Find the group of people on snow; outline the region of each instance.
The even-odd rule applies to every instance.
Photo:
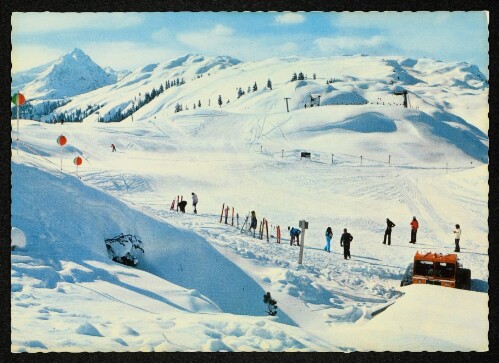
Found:
[[[194,213],[197,214],[197,209],[196,207],[198,203],[198,197],[196,193],[193,192],[191,193],[192,197],[192,202],[194,209]],[[187,201],[183,200],[183,201],[178,202],[178,206],[181,212],[184,213],[185,213],[185,208],[187,204]]]
[[[350,258],[350,244],[353,239],[352,235],[345,228],[342,235],[340,239],[340,244],[344,249],[344,258],[346,259]],[[384,235],[383,244],[391,245],[391,236],[392,228],[396,226],[388,217],[386,221],[387,226]],[[416,243],[417,232],[419,227],[419,223],[415,215],[410,223],[411,229],[411,240],[408,242],[414,244]],[[459,245],[461,234],[460,224],[456,224],[453,232],[455,235],[455,248],[454,252],[460,252],[460,247]],[[326,241],[326,245],[323,249],[329,253],[331,249],[330,247],[333,234],[331,227],[327,227],[325,234]]]
[[[340,240],[340,246],[343,247],[344,259],[351,259],[350,250],[350,245],[354,237],[348,232],[347,228],[344,228]],[[288,226],[288,230],[290,235],[290,245],[300,246],[300,238],[301,230],[297,228]],[[391,238],[392,228],[397,225],[388,218],[386,218],[386,228],[384,233],[383,244],[391,245]],[[408,243],[416,244],[417,232],[419,227],[419,223],[415,215],[410,223],[411,231],[411,239]],[[333,236],[332,228],[328,226],[325,232],[326,244],[323,249],[330,254],[331,251],[331,243]],[[454,232],[455,236],[455,248],[454,252],[460,252],[460,248],[459,244],[461,235],[460,225],[456,223]],[[257,221],[256,212],[253,210],[251,214],[249,231],[253,230],[253,237],[255,237],[258,220]],[[198,195],[192,191],[192,202],[194,209],[194,213],[197,214]],[[186,201],[182,201],[178,203],[181,213],[185,213]]]
[[[343,233],[340,238],[340,244],[343,248],[344,255],[344,259],[351,259],[350,250],[350,244],[353,240],[353,236],[348,232],[347,228],[344,228]],[[326,245],[323,249],[327,252],[330,253],[330,245],[333,235],[332,229],[331,227],[327,227],[325,234],[326,240]]]

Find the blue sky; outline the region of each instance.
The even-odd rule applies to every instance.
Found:
[[[371,55],[398,55],[416,58],[428,57],[444,61],[464,61],[478,65],[484,74],[488,75],[488,17],[486,12],[300,12],[219,12],[121,13],[14,13],[12,17],[12,54],[13,72],[24,70],[53,60],[79,47],[101,66],[109,66],[117,70],[127,69],[132,70],[150,63],[165,61],[187,53],[210,55],[227,55],[246,61],[282,56],[295,55],[314,57],[361,53]]]

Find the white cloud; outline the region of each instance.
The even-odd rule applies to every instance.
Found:
[[[223,36],[229,36],[233,34],[234,32],[234,30],[232,28],[224,26],[224,25],[219,24],[215,26],[215,28],[210,32],[214,35]]]
[[[283,53],[286,55],[290,55],[295,54],[298,50],[299,48],[297,44],[292,42],[288,42],[278,47],[279,53]]]
[[[51,12],[29,13],[17,13],[12,13],[12,28],[13,33],[45,33],[58,32],[68,30],[95,29],[122,29],[138,25],[144,22],[144,16],[138,13],[59,13]]]
[[[277,15],[275,18],[275,22],[278,24],[296,24],[303,23],[305,20],[305,16],[299,13],[283,13],[285,14]]]
[[[55,60],[65,54],[65,50],[57,48],[51,48],[44,46],[30,45],[32,46],[22,46],[13,44],[11,56],[12,68],[12,73],[26,70]]]
[[[328,54],[365,53],[375,53],[380,48],[388,45],[388,42],[386,38],[382,36],[373,36],[371,37],[325,37],[316,39],[314,42],[321,52]]]
[[[160,42],[165,41],[167,41],[175,37],[175,33],[174,35],[169,29],[164,27],[157,31],[153,33],[152,32],[151,38],[156,41]]]
[[[180,34],[176,37],[180,42],[199,51],[206,52],[219,52],[219,54],[224,54],[228,53],[223,49],[229,48],[228,45],[234,42],[233,34],[235,33],[233,29],[220,24],[218,24],[213,29],[207,30],[201,30],[194,32]]]
[[[146,44],[126,41],[124,42],[94,42],[83,45],[80,48],[92,58],[92,60],[102,67],[109,66],[116,70],[122,70],[126,69],[132,71],[140,67],[153,63],[163,62],[180,55],[178,52],[167,47],[161,46],[151,46]],[[106,51],[102,52],[104,48]]]

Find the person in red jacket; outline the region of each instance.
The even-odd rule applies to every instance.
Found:
[[[411,228],[411,239],[410,243],[416,244],[416,237],[419,226],[418,222],[415,216],[414,216],[412,221],[410,222]]]

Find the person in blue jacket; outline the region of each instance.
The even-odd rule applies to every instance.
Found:
[[[329,253],[330,253],[330,243],[333,236],[333,233],[331,227],[327,227],[325,234],[326,240],[326,245],[323,249]]]
[[[288,229],[290,232],[290,237],[291,237],[290,241],[290,245],[293,245],[296,238],[297,244],[297,246],[301,246],[300,245],[299,237],[301,232],[300,230],[293,227],[290,228],[288,225]]]

